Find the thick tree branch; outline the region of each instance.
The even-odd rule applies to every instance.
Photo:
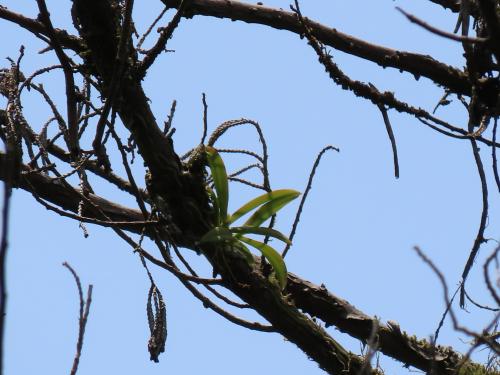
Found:
[[[411,73],[416,77],[426,77],[458,94],[471,95],[471,86],[465,73],[455,68],[440,62],[429,56],[396,50],[370,43],[321,24],[315,21],[305,18],[308,26],[311,30],[312,35],[324,44],[344,52],[378,64],[383,67],[390,67]],[[235,1],[221,0],[194,0],[184,13],[185,18],[195,15],[203,15],[265,25],[273,28],[287,30],[299,34],[303,34],[303,28],[294,13],[274,8]],[[181,0],[161,0],[168,7],[177,9]],[[488,80],[483,80],[482,84],[488,85]]]
[[[29,192],[34,192],[43,199],[65,210],[78,213],[78,209],[81,199],[81,194],[79,190],[75,189],[70,190],[66,185],[55,179],[38,172],[33,172],[27,165],[22,165],[22,175],[18,182],[13,187],[20,188]],[[125,207],[105,199],[93,194],[89,194],[90,201],[101,208],[103,212],[113,220],[117,222],[136,221],[143,221],[143,217],[140,211]],[[8,176],[5,168],[7,161],[6,157],[4,153],[0,153],[0,180],[5,180]],[[124,229],[140,234],[142,227],[132,225],[129,227],[124,227]],[[86,216],[93,218],[100,219],[94,212],[85,212]]]
[[[386,325],[379,322],[363,313],[344,300],[330,293],[324,285],[319,286],[304,280],[289,272],[287,289],[297,307],[307,313],[322,320],[328,326],[333,325],[341,331],[366,343],[370,338],[373,325],[378,324],[377,338],[378,350],[386,355],[396,359],[401,362],[424,371],[432,370],[440,374],[454,374],[462,356],[448,347],[439,347],[435,348],[426,340],[420,340],[402,331],[396,323],[390,322]]]
[[[202,180],[202,174],[184,173],[182,163],[174,151],[171,138],[164,136],[158,125],[149,105],[148,100],[141,86],[141,80],[135,69],[137,62],[134,51],[130,51],[122,80],[119,95],[113,102],[113,108],[119,115],[124,124],[134,137],[141,155],[149,171],[148,189],[154,200],[161,200],[167,207],[177,229],[172,235],[180,240],[194,243],[208,228],[203,212],[208,212],[208,201]],[[93,65],[103,81],[105,94],[112,80],[119,42],[120,28],[119,24],[120,12],[115,2],[95,0],[74,0],[73,11],[79,23],[78,28],[90,51],[87,63]]]

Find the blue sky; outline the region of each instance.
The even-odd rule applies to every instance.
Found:
[[[410,333],[425,338],[433,333],[444,309],[441,289],[436,278],[411,249],[418,244],[445,274],[452,289],[456,287],[477,231],[481,208],[480,185],[469,143],[444,137],[410,117],[389,111],[398,147],[401,179],[394,180],[391,148],[378,108],[336,87],[318,63],[313,50],[296,35],[259,26],[202,17],[182,21],[168,47],[176,52],[162,55],[143,83],[158,122],[166,120],[172,100],[177,99],[174,143],[179,155],[198,144],[202,131],[202,92],[207,93],[209,131],[224,121],[244,117],[260,122],[269,145],[272,188],[304,189],[315,155],[328,143],[340,148],[340,153],[327,154],[321,163],[292,248],[286,259],[288,270],[318,284],[322,283],[366,313],[385,321],[394,320]],[[78,303],[75,283],[61,263],[66,260],[76,269],[84,284],[94,284],[94,294],[79,373],[205,374],[247,374],[281,372],[293,374],[322,374],[321,370],[292,344],[276,334],[250,332],[232,324],[202,306],[169,273],[150,267],[167,303],[169,328],[166,351],[158,364],[150,362],[147,348],[148,330],[145,307],[149,283],[137,255],[109,230],[88,225],[90,236],[85,239],[77,223],[61,218],[39,206],[28,193],[16,191],[13,196],[8,264],[8,304],[5,374],[69,373],[76,343]],[[304,15],[371,42],[429,55],[457,67],[464,65],[460,44],[434,36],[412,24],[394,9],[397,5],[448,31],[454,29],[455,17],[439,7],[422,2],[381,0],[376,2],[358,1],[316,1],[302,4]],[[335,61],[354,78],[370,82],[430,111],[444,93],[427,80],[380,67],[332,50]],[[16,57],[21,43],[27,47],[22,67],[26,74],[56,61],[53,55],[37,53],[45,46],[36,38],[5,21],[0,21],[0,34],[10,36],[2,42],[0,58]],[[500,203],[492,179],[490,149],[481,147],[490,186],[490,213],[486,237],[499,239]],[[469,292],[486,305],[492,303],[484,291],[481,264],[496,244],[492,240],[483,247],[469,280]],[[31,93],[22,98],[27,119],[38,130],[50,114],[39,97]],[[240,128],[229,134],[220,145],[259,150],[258,138],[251,128]],[[161,9],[160,1],[147,1],[147,8],[137,2],[134,12],[137,28],[142,31]],[[46,1],[56,27],[70,27],[69,2]],[[469,306],[469,312],[457,312],[463,324],[479,330],[493,317]],[[64,106],[63,74],[56,72],[39,81]],[[464,351],[468,344],[446,323],[439,342]],[[458,126],[466,127],[465,111],[458,105],[451,105],[437,113]],[[132,200],[94,179],[97,193],[124,204],[133,205]],[[233,210],[255,193],[239,185],[232,185],[230,206]],[[36,18],[35,2],[0,1],[2,5]],[[298,201],[279,215],[277,229],[288,233]],[[350,349],[359,353],[360,344],[330,327],[330,334]],[[204,260],[187,251],[186,255],[205,276],[211,274]],[[401,373],[401,364],[382,360],[388,374]],[[237,170],[245,161],[225,156],[226,165]],[[288,1],[266,1],[266,5],[288,8]],[[143,182],[141,162],[134,163],[137,180]],[[243,311],[245,318],[258,318]]]

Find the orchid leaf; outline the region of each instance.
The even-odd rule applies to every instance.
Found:
[[[274,249],[270,246],[264,243],[243,236],[238,239],[254,247],[260,251],[269,262],[273,268],[277,279],[282,289],[284,289],[286,285],[287,275],[287,271],[286,266],[280,254]]]
[[[215,213],[215,225],[219,224],[219,207],[216,194],[215,193],[210,187],[206,186],[206,190],[209,196],[211,202],[213,206]]]
[[[282,189],[278,190],[275,190],[264,194],[250,201],[245,204],[232,214],[227,223],[230,224],[237,220],[244,215],[248,213],[254,209],[266,203],[271,202],[276,200],[288,198],[285,204],[292,200],[296,198],[300,193],[294,190],[288,189]]]
[[[255,234],[273,237],[286,243],[287,244],[291,244],[291,242],[287,236],[276,230],[270,228],[262,227],[249,227],[246,226],[242,227],[233,227],[229,228],[230,232],[235,233],[237,238],[244,234]]]
[[[207,145],[206,150],[207,158],[211,173],[217,197],[218,215],[218,224],[225,224],[227,220],[227,211],[229,195],[228,179],[226,169],[223,161],[216,149]]]
[[[209,231],[200,239],[199,243],[216,242],[225,242],[234,240],[233,234],[232,234],[228,228],[224,227],[215,227]]]
[[[299,192],[292,190],[288,190],[288,193],[273,197],[273,198],[263,205],[256,211],[252,215],[245,223],[244,226],[249,226],[258,227],[264,222],[277,212],[283,207],[291,201],[299,196],[300,194]]]

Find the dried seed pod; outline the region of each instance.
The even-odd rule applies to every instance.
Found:
[[[152,283],[148,294],[147,309],[147,317],[151,335],[148,341],[148,350],[150,354],[150,359],[155,362],[159,362],[158,356],[165,350],[165,344],[167,336],[167,326],[166,307],[160,290]]]

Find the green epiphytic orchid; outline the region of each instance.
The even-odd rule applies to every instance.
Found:
[[[242,206],[231,215],[227,213],[229,194],[228,178],[224,162],[214,147],[206,146],[207,158],[213,181],[215,191],[207,188],[215,211],[215,226],[200,239],[199,243],[216,242],[221,242],[230,244],[242,252],[249,262],[253,262],[253,256],[246,245],[249,245],[259,250],[271,265],[282,290],[286,285],[287,271],[286,266],[280,254],[273,248],[267,244],[244,236],[250,234],[272,237],[289,244],[290,240],[285,235],[278,231],[270,228],[259,226],[287,204],[298,197],[300,193],[294,190],[286,189],[277,190],[266,193],[251,200]],[[229,226],[251,211],[255,211],[242,226]]]

